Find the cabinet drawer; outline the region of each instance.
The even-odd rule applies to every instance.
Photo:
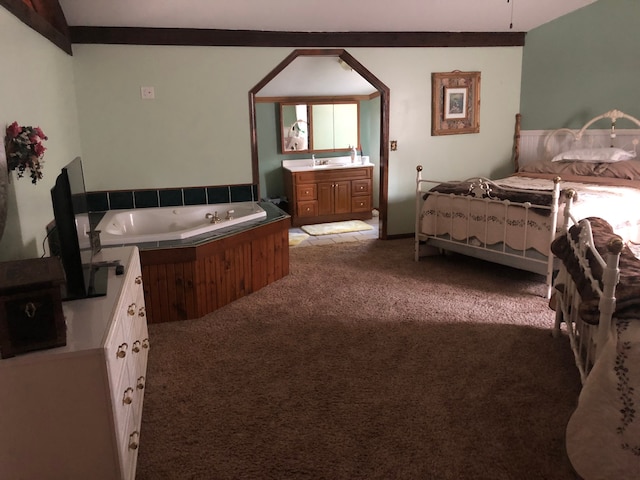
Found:
[[[352,198],[351,207],[352,212],[365,212],[371,210],[371,196],[365,196],[357,197],[357,196]]]
[[[327,182],[343,180],[368,179],[372,178],[373,167],[356,167],[354,168],[346,168],[328,169],[320,171],[312,171],[298,172],[294,174],[295,184],[309,184],[319,182]]]
[[[318,215],[318,205],[317,201],[306,201],[302,202],[298,202],[297,207],[297,215],[301,217],[305,217],[316,216]]]
[[[356,196],[357,195],[367,195],[371,193],[371,179],[363,179],[359,180],[352,180],[352,195]]]
[[[297,201],[314,200],[317,198],[316,184],[305,184],[303,185],[296,185],[296,191]]]

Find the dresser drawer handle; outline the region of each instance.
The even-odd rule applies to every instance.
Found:
[[[145,317],[146,313],[145,308],[145,306],[144,306],[139,309],[138,314],[139,317]]]
[[[144,338],[142,342],[142,346],[144,349],[148,349],[150,347],[149,340],[148,338]]]
[[[127,314],[130,316],[134,316],[135,314],[136,309],[136,305],[137,304],[133,303],[128,307]]]
[[[135,279],[135,284],[139,285],[142,284],[142,278],[141,276],[137,276]]]
[[[117,358],[124,358],[126,355],[126,351],[128,348],[128,344],[126,343],[124,343],[119,346],[116,354]]]
[[[136,388],[139,390],[143,390],[145,387],[145,378],[144,376],[140,376],[137,380],[137,383]]]
[[[134,392],[133,388],[129,387],[124,391],[123,399],[122,401],[123,405],[129,405],[132,403],[133,399],[132,397]]]
[[[133,343],[132,350],[135,353],[139,353],[140,351],[141,346],[141,342],[138,340],[137,340]]]
[[[129,449],[134,450],[138,449],[139,443],[139,433],[138,431],[134,431],[129,437],[129,443],[128,445]]]

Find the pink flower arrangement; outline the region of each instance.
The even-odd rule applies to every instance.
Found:
[[[6,127],[5,148],[7,159],[8,169],[11,171],[16,170],[18,179],[23,177],[26,170],[29,170],[32,183],[35,184],[42,178],[43,158],[46,149],[42,142],[48,139],[40,127],[24,126],[20,126],[16,121]]]

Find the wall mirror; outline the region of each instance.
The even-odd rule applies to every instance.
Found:
[[[359,126],[360,110],[359,101],[306,101],[300,98],[294,101],[280,103],[280,125],[282,154],[288,153],[348,151],[351,147],[360,145],[360,130]]]

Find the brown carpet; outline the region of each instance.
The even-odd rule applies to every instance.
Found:
[[[185,479],[414,479],[454,480],[576,479],[564,451],[564,430],[579,393],[579,380],[566,338],[554,339],[550,333],[554,315],[545,304],[543,277],[458,256],[439,256],[413,262],[412,240],[404,239],[291,249],[291,275],[199,320],[150,325],[151,347],[138,462],[138,480]]]

